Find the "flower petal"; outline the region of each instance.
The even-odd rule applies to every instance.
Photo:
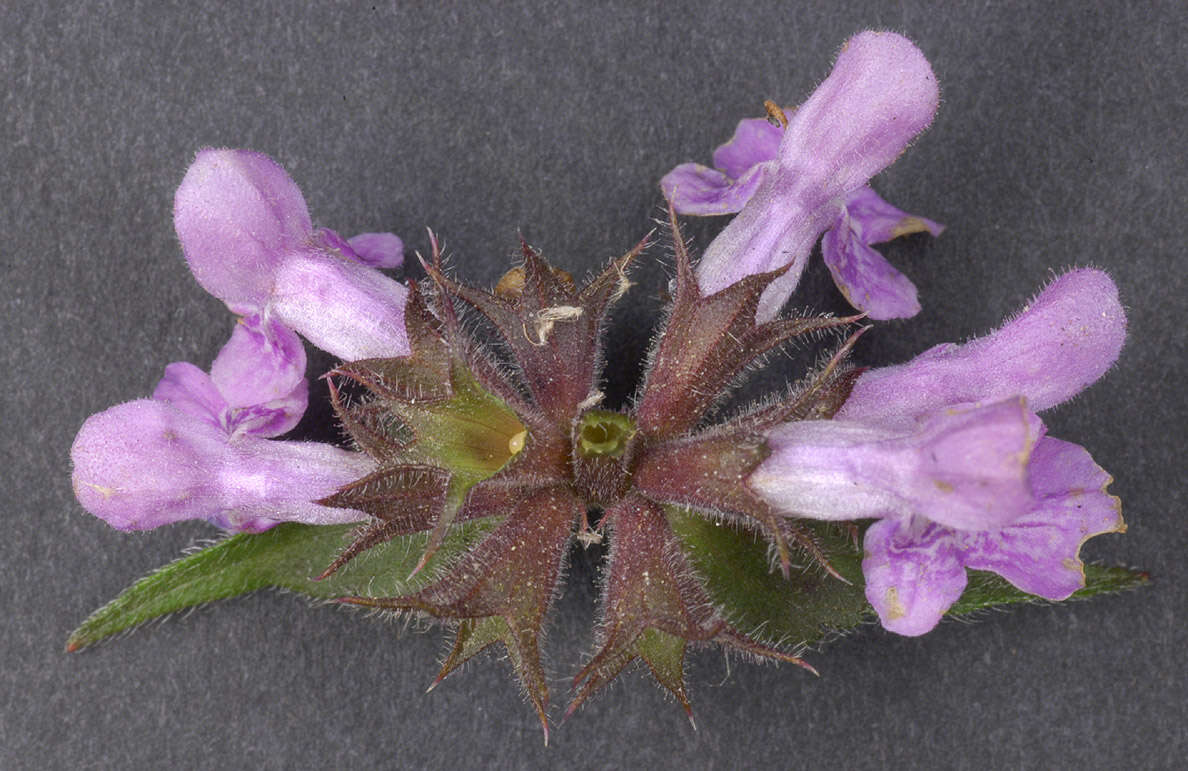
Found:
[[[404,324],[404,311],[408,289],[374,269],[321,250],[307,249],[289,255],[276,270],[271,311],[277,319],[303,336],[320,348],[346,361],[374,358],[405,356],[411,352]]]
[[[308,405],[308,381],[302,378],[290,393],[268,402],[230,409],[228,420],[228,431],[233,435],[248,434],[263,438],[276,437],[291,431],[300,421]]]
[[[353,521],[366,518],[359,512],[329,508],[312,503],[375,468],[366,456],[315,443],[280,442],[245,436],[231,443],[221,429],[159,400],[138,400],[113,407],[86,420],[72,447],[74,491],[84,508],[120,530],[144,530],[187,519],[211,519],[233,529],[257,519],[325,524]]]
[[[687,215],[706,216],[729,214],[740,211],[757,189],[769,167],[761,165],[746,172],[741,179],[733,179],[718,171],[698,164],[688,163],[676,167],[661,180],[661,188],[676,212]]]
[[[821,197],[819,191],[808,189],[792,180],[780,168],[764,173],[751,199],[722,232],[710,243],[696,268],[698,284],[704,297],[719,292],[747,276],[789,266],[787,272],[773,281],[762,296],[756,314],[756,321],[761,322],[773,319],[797,285],[817,237],[835,220],[837,209],[828,207],[828,200]]]
[[[230,338],[212,364],[211,378],[226,399],[230,408],[227,419],[228,432],[240,434],[247,433],[262,437],[278,436],[293,429],[300,420],[308,404],[308,382],[304,377],[306,358],[304,347],[296,334],[281,324],[252,316],[239,320]]]
[[[1038,500],[1033,511],[1000,530],[961,534],[965,566],[995,572],[1023,591],[1053,600],[1063,600],[1085,585],[1084,567],[1079,555],[1081,545],[1090,537],[1109,532],[1119,532],[1125,529],[1117,498],[1107,493],[1106,488],[1113,479],[1093,461],[1086,449],[1074,444],[1045,436],[1037,445],[1030,462],[1031,483]]]
[[[911,317],[920,311],[916,287],[907,277],[890,265],[882,255],[864,242],[848,213],[844,211],[838,221],[822,238],[822,254],[837,286],[849,303],[875,320]]]
[[[303,246],[313,230],[304,198],[294,182],[279,164],[263,154],[243,150],[209,149],[200,152],[186,174],[175,195],[174,215],[175,227],[191,270],[200,284],[213,295],[224,301],[232,311],[245,316],[262,308],[270,292],[273,272],[285,251]]]
[[[945,410],[929,416],[923,423],[915,441],[919,462],[911,485],[918,512],[931,520],[959,530],[980,530],[1000,527],[1016,520],[1031,508],[1033,497],[1028,480],[1028,464],[1031,452],[1044,433],[1043,423],[1027,407],[1024,399],[1016,398],[981,407]]]
[[[397,268],[403,264],[404,245],[401,239],[394,234],[387,232],[380,233],[362,233],[348,239],[348,243],[363,264],[377,268]]]
[[[163,376],[152,394],[153,399],[163,401],[192,416],[206,421],[215,426],[224,427],[228,406],[225,399],[208,374],[189,362],[176,362],[167,365]]]
[[[829,199],[859,188],[898,157],[915,137],[931,124],[939,102],[939,88],[928,61],[911,41],[895,33],[867,31],[854,36],[843,46],[831,74],[792,115],[779,151],[780,167],[812,178],[814,187],[820,187]]]
[[[767,287],[756,315],[761,322],[773,318],[795,288],[816,238],[833,223],[844,197],[891,163],[931,121],[940,96],[929,63],[910,41],[892,33],[865,32],[854,37],[843,48],[831,74],[792,116],[779,149],[778,168],[766,175],[747,205],[710,245],[698,266],[698,282],[704,294],[714,293],[748,275],[788,265],[790,270]]]
[[[959,599],[967,583],[967,577],[949,529],[918,518],[894,518],[876,522],[867,529],[864,539],[864,558],[862,564],[867,599],[875,609],[884,628],[902,635],[917,636],[931,631],[951,605]]]
[[[335,231],[327,228],[318,228],[308,242],[311,247],[330,252],[336,256],[355,261],[366,266],[378,268],[392,268],[400,266],[403,261],[403,242],[392,233],[363,233],[346,240]]]
[[[977,530],[1005,525],[1031,510],[1032,494],[1027,479],[1028,454],[1042,433],[1042,424],[1018,398],[983,407],[938,412],[909,434],[847,421],[800,421],[779,426],[767,436],[771,454],[752,474],[748,484],[775,508],[790,515],[828,520],[848,520],[872,517],[919,515],[953,528]]]
[[[716,149],[712,158],[713,165],[728,177],[739,180],[754,166],[774,160],[777,156],[785,130],[783,126],[773,124],[765,118],[749,118],[740,121],[731,139]]]
[[[979,401],[995,401],[1015,395],[1026,396],[1030,408],[1038,412],[1067,400],[1100,378],[1117,358],[1125,338],[1126,320],[1114,283],[1104,272],[1081,268],[1057,278],[1018,315],[994,333],[962,345],[944,344],[932,348],[903,365],[869,370],[860,377],[838,418],[868,422],[901,423],[913,421],[917,416],[948,406]]]
[[[211,366],[211,378],[231,408],[252,406],[288,398],[304,379],[306,364],[305,349],[295,333],[282,324],[253,315],[239,319],[228,342],[223,347]]]
[[[120,530],[143,530],[186,519],[204,518],[218,510],[211,482],[226,451],[227,435],[219,428],[160,400],[140,400],[122,404],[90,417],[81,428],[72,447],[74,494],[86,509]]]
[[[939,236],[945,230],[944,226],[931,220],[907,213],[893,206],[880,197],[871,187],[865,186],[853,192],[847,197],[845,207],[850,216],[853,228],[865,244],[883,243],[905,235],[925,231],[934,236]]]

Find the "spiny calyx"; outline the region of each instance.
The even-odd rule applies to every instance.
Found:
[[[712,523],[713,538],[735,541],[748,564],[738,569],[769,576],[768,544],[785,579],[792,574],[793,554],[804,554],[813,581],[838,583],[837,555],[823,547],[822,532],[776,514],[751,492],[746,478],[767,455],[762,432],[779,422],[806,417],[829,417],[843,403],[852,383],[842,352],[789,396],[715,427],[705,422],[740,373],[764,354],[798,336],[851,323],[853,319],[813,317],[754,322],[759,297],[779,272],[751,277],[709,297],[702,297],[674,219],[676,289],[665,327],[656,339],[648,371],[631,407],[618,412],[599,406],[602,333],[608,310],[627,291],[630,264],[646,246],[646,240],[581,286],[524,244],[522,261],[490,292],[459,283],[443,273],[439,254],[425,266],[432,286],[413,285],[406,316],[412,352],[408,357],[350,362],[331,372],[334,406],[349,436],[376,461],[378,470],[324,500],[324,504],[361,510],[373,518],[323,575],[331,574],[359,554],[400,534],[431,533],[416,573],[437,554],[429,584],[415,593],[392,597],[352,596],[343,601],[370,607],[427,614],[456,627],[455,642],[435,683],[490,644],[502,643],[547,732],[548,691],[540,651],[541,630],[575,534],[585,543],[610,535],[597,648],[574,682],[576,692],[567,715],[638,657],[688,711],[682,663],[687,645],[716,643],[751,654],[803,664],[795,650],[810,639],[770,633],[701,568],[707,536],[688,520]],[[461,304],[488,320],[511,361],[495,361],[457,318]],[[491,528],[476,544],[445,538],[451,529],[479,519]],[[604,512],[596,534],[587,525],[590,509]],[[348,398],[347,383],[363,392]]]

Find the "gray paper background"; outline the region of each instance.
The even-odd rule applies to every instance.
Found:
[[[1184,394],[1185,17],[1182,3],[705,2],[375,3],[9,2],[0,7],[0,273],[2,389],[0,540],[0,768],[206,768],[419,767],[1173,768],[1187,752]],[[316,223],[342,231],[393,230],[424,252],[427,225],[442,235],[460,274],[489,285],[506,269],[519,233],[578,276],[634,244],[661,211],[657,180],[679,161],[702,160],[767,98],[793,105],[826,75],[840,43],[871,26],[908,33],[934,64],[944,98],[934,126],[875,185],[891,202],[949,225],[940,240],[916,236],[885,251],[920,288],[924,313],[869,332],[856,353],[862,363],[897,363],[933,344],[983,333],[1023,305],[1057,268],[1095,264],[1112,272],[1130,314],[1130,340],[1116,368],[1082,397],[1044,415],[1052,434],[1084,444],[1113,476],[1131,532],[1092,541],[1085,556],[1149,569],[1153,582],[1143,591],[1083,604],[991,614],[974,624],[948,622],[923,639],[902,639],[871,627],[809,656],[822,677],[695,652],[688,669],[699,730],[641,673],[628,674],[559,728],[548,749],[504,662],[492,655],[422,696],[447,645],[441,636],[269,592],[219,604],[77,655],[62,652],[69,630],[128,584],[216,531],[198,522],[142,534],[119,534],[81,510],[70,492],[68,446],[86,415],[150,393],[168,361],[209,364],[234,322],[190,277],[171,228],[172,191],[201,146],[249,147],[274,155],[303,187]],[[547,640],[556,716],[591,641],[596,553],[576,553]],[[646,347],[667,273],[650,259],[610,327],[611,360],[636,361]],[[820,310],[846,309],[816,258],[796,300]],[[308,438],[334,436],[321,403],[297,431]],[[632,364],[609,377],[611,399],[624,400],[639,370]],[[776,361],[768,385],[797,376],[803,355]],[[722,222],[690,224],[703,246]],[[310,372],[331,362],[313,352]]]

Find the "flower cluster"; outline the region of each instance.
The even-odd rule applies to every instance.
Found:
[[[446,275],[435,242],[423,283],[399,284],[379,270],[401,265],[403,243],[390,233],[345,238],[313,226],[296,183],[270,158],[242,150],[200,152],[177,191],[174,223],[195,279],[240,318],[208,372],[188,363],[170,364],[151,398],[116,406],[86,421],[72,449],[75,493],[85,508],[119,529],[138,530],[186,519],[204,519],[238,535],[209,548],[219,559],[188,558],[128,592],[154,602],[109,605],[75,634],[73,649],[149,615],[223,596],[168,579],[172,571],[237,571],[245,589],[280,585],[352,604],[432,617],[452,627],[456,637],[438,680],[492,643],[502,643],[547,732],[548,694],[539,638],[571,544],[609,542],[596,647],[575,679],[570,713],[637,658],[688,709],[683,663],[687,646],[712,644],[804,665],[800,648],[876,615],[886,629],[910,636],[926,632],[958,607],[971,571],[996,573],[1020,591],[998,588],[1001,603],[1028,596],[1063,600],[1087,584],[1078,550],[1088,537],[1124,528],[1106,474],[1080,446],[1050,437],[1037,413],[1069,399],[1101,377],[1120,354],[1126,323],[1114,284],[1102,271],[1083,269],[1061,275],[998,331],[962,345],[942,344],[899,366],[862,370],[849,363],[859,320],[908,317],[920,311],[914,286],[870,245],[941,225],[897,210],[868,186],[931,122],[939,101],[936,80],[920,50],[898,34],[865,32],[848,41],[828,78],[797,109],[743,122],[709,167],[680,165],[661,182],[671,206],[676,288],[638,391],[625,408],[602,404],[603,321],[630,286],[628,275],[647,239],[582,285],[524,244],[523,261],[488,292]],[[742,374],[790,340],[841,333],[850,336],[788,392],[723,419],[720,406]],[[330,372],[331,396],[351,448],[277,439],[295,426],[307,404],[306,357],[298,335],[343,361]],[[848,318],[781,314],[817,239],[837,284],[861,314]],[[676,214],[737,214],[694,265],[679,231]],[[494,360],[461,309],[485,318],[507,359]]]

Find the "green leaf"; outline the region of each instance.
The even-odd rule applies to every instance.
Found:
[[[1024,592],[994,573],[970,570],[967,588],[958,601],[948,610],[948,615],[965,615],[985,609],[1023,603],[1050,603],[1051,601]],[[1112,567],[1087,563],[1085,567],[1086,586],[1073,594],[1070,600],[1087,599],[1099,595],[1116,593],[1133,589],[1148,584],[1149,578],[1148,573],[1123,567]]]
[[[793,572],[789,580],[772,568],[767,542],[761,535],[673,507],[667,507],[666,511],[670,525],[681,540],[708,593],[728,621],[738,630],[770,644],[791,647],[817,641],[834,631],[848,629],[869,619],[870,608],[863,594],[860,555],[847,533],[834,526],[814,525],[823,550],[836,570],[852,583],[846,583],[815,568]]]
[[[442,546],[422,571],[410,580],[409,576],[424,551],[428,536],[424,533],[399,537],[359,555],[333,575],[321,581],[313,581],[351,541],[356,525],[320,526],[286,523],[260,534],[237,534],[179,559],[146,576],[90,616],[70,636],[66,649],[72,652],[157,617],[190,607],[270,587],[282,588],[324,600],[345,596],[390,597],[416,592],[437,578],[437,568],[479,541],[497,523],[498,517],[464,523],[451,529]]]

